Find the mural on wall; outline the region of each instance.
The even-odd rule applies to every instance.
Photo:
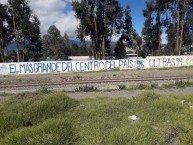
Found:
[[[75,72],[96,71],[102,70],[123,69],[145,69],[154,68],[173,67],[188,66],[193,65],[193,56],[162,56],[164,57],[158,56],[160,57],[148,57],[145,59],[133,59],[111,60],[100,60],[80,61],[53,61],[33,62],[13,63],[0,63],[0,74],[28,74],[47,73],[64,73]]]
[[[189,65],[193,65],[193,58],[191,57],[190,57],[186,59],[186,64]]]

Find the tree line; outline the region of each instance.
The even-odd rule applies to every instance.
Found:
[[[139,56],[152,55],[180,55],[192,51],[193,35],[193,0],[146,0],[146,7],[143,11],[143,15],[145,19],[144,25],[142,30],[142,34],[138,34],[134,28],[132,22],[131,9],[129,5],[122,7],[118,0],[72,0],[72,7],[75,13],[75,17],[80,20],[76,32],[76,37],[84,44],[80,46],[75,44],[71,44],[67,33],[62,34],[55,25],[50,26],[46,34],[42,36],[40,30],[40,21],[37,15],[35,15],[29,5],[30,1],[28,0],[8,0],[7,4],[0,4],[0,62],[19,61],[35,61],[44,60],[48,57],[58,60],[58,59],[67,60],[69,55],[88,55],[92,56],[96,59],[105,59],[113,56],[118,59],[124,58],[126,53],[125,47],[136,49],[136,51]],[[16,49],[12,50],[8,50],[9,44],[14,42]],[[162,40],[163,34],[167,40],[166,44],[162,44]],[[112,43],[112,37],[118,37],[117,43]],[[89,37],[91,42],[88,45],[85,39]]]
[[[147,54],[155,55],[159,55],[163,54],[168,55],[179,55],[192,51],[193,35],[193,0],[150,0],[146,2],[146,9],[142,11],[145,18],[145,21],[143,30],[142,35],[145,43],[144,44],[144,49],[149,53]],[[160,48],[162,47],[161,42],[161,37],[164,32],[167,38],[167,43],[164,48],[165,49]]]
[[[40,26],[40,21],[37,15],[35,15],[30,7],[30,0],[8,0],[7,4],[0,3],[0,62],[10,62],[10,61],[14,62],[35,61],[46,60],[47,57],[49,57],[56,60],[61,59],[63,60],[68,58],[69,55],[88,55],[88,51],[84,46],[80,46],[75,44],[69,45],[69,39],[67,33],[62,36],[60,31],[54,25],[50,26],[46,34],[41,37]],[[13,44],[14,49],[9,50],[8,46],[11,44]]]

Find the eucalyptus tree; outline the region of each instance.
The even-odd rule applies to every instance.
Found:
[[[8,10],[9,14],[12,19],[13,24],[14,36],[14,41],[16,42],[17,52],[17,60],[20,61],[24,61],[27,59],[26,57],[29,50],[29,48],[28,47],[30,42],[29,42],[31,38],[29,38],[32,33],[31,31],[33,31],[30,29],[35,29],[33,28],[39,29],[39,22],[38,17],[35,18],[30,7],[30,1],[28,0],[8,0]],[[38,39],[39,39],[39,35],[36,35]],[[34,25],[36,26],[31,26]]]
[[[145,18],[145,21],[143,30],[142,35],[143,33],[143,46],[147,53],[153,55],[159,55],[161,51],[161,45],[162,41],[161,37],[163,33],[163,28],[167,27],[168,28],[169,28],[169,24],[168,13],[169,6],[171,2],[170,0],[169,1],[163,0],[150,0],[146,1],[146,9],[142,11]]]
[[[152,38],[154,37],[152,31],[153,33],[153,19],[152,15],[154,10],[154,6],[153,1],[147,2],[146,0],[146,9],[143,10],[143,15],[145,18],[144,26],[142,32],[143,46],[143,50],[147,53],[153,55],[154,51],[153,43]]]
[[[140,46],[138,45],[141,45],[139,41],[139,35],[138,35],[133,27],[131,12],[130,6],[128,4],[125,9],[123,11],[123,16],[121,25],[120,29],[121,27],[121,35],[116,45],[115,50],[115,57],[119,59],[124,58],[125,56],[126,50],[125,52],[125,47],[127,47],[131,48],[135,45],[136,43],[140,50]]]
[[[193,26],[190,21],[185,22],[187,21],[186,20],[190,19],[188,18],[192,19],[189,17],[193,17],[193,14],[190,12],[193,11],[192,7],[193,5],[191,4],[193,4],[192,0],[182,0],[180,4],[181,10],[180,15],[181,13],[180,20],[180,33],[179,48],[177,49],[178,51],[178,55],[181,55],[182,51],[182,46],[185,38],[184,39],[185,34],[184,36],[185,32],[184,34],[185,30],[185,26],[186,28],[188,27],[184,25],[189,24],[189,33],[192,26]],[[184,42],[184,45],[188,45],[189,44],[185,44]],[[191,37],[192,33],[191,35],[188,37]],[[186,33],[188,32],[187,30]]]
[[[154,32],[155,37],[152,38],[156,39],[154,41],[155,45],[153,46],[156,47],[159,53],[161,50],[161,42],[162,28],[164,24],[163,15],[165,15],[167,13],[167,9],[166,9],[168,2],[169,4],[168,0],[156,0],[154,6],[155,4],[154,8],[155,16],[156,14],[155,19],[154,30],[155,34]]]
[[[191,0],[189,4],[187,13],[185,18],[184,19],[184,26],[183,35],[183,39],[182,46],[185,46],[186,47],[185,50],[182,51],[193,51],[192,47],[193,41],[193,1]]]
[[[173,40],[175,40],[175,54],[180,55],[181,55],[183,46],[184,47],[189,47],[190,45],[190,38],[192,34],[190,33],[192,33],[191,29],[192,25],[190,20],[193,16],[192,11],[192,7],[193,1],[191,0],[170,0],[170,1],[168,9],[170,14],[171,12],[170,22],[170,26],[168,30],[168,32],[174,32],[175,34],[172,34],[173,36],[174,35]],[[171,35],[168,33],[168,36]],[[170,43],[169,40],[168,43]],[[172,30],[173,29],[175,30]]]
[[[110,51],[110,44],[112,35],[120,32],[121,28],[122,20],[121,22],[122,16],[122,8],[118,0],[73,0],[72,5],[75,12],[75,16],[80,20],[80,23],[77,29],[77,37],[82,41],[84,41],[86,37],[90,37],[92,44],[92,52],[94,56],[95,59],[104,59],[106,54],[107,56]]]
[[[134,31],[134,38],[137,44],[139,50],[142,50],[141,46],[142,48],[142,38],[143,37],[139,36],[139,34]]]
[[[42,56],[41,52],[42,48],[41,34],[40,29],[40,22],[37,16],[35,14],[33,17],[32,15],[30,26],[29,33],[26,38],[28,42],[26,46],[28,50],[26,54],[26,59],[28,60],[30,59],[34,61],[39,61]]]
[[[116,44],[114,51],[114,55],[116,59],[123,59],[125,57],[126,53],[125,49],[125,45],[121,39],[119,39]]]
[[[0,60],[1,62],[5,62],[6,60],[5,55],[5,51],[8,44],[11,41],[12,37],[12,27],[10,25],[10,18],[7,12],[7,5],[4,5],[0,3]]]
[[[122,34],[120,40],[123,40],[127,42],[127,46],[131,48],[134,40],[135,30],[133,28],[132,23],[131,10],[129,5],[128,4],[124,10],[124,14],[123,27]]]
[[[67,47],[66,46],[65,39],[62,37],[60,32],[55,25],[51,25],[53,26],[50,26],[47,32],[48,33],[44,35],[42,39],[42,44],[43,48],[42,52],[43,56],[44,59],[48,57],[52,58],[53,59],[67,59],[65,58],[69,55],[69,51]]]

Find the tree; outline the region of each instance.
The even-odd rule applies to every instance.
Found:
[[[146,1],[146,8],[143,12],[143,14],[145,18],[145,22],[144,26],[143,31],[142,30],[144,44],[143,45],[144,50],[149,54],[154,55],[159,55],[161,52],[161,42],[162,28],[165,24],[167,22],[163,20],[165,16],[166,13],[167,15],[167,10],[165,9],[169,6],[168,5],[169,2],[165,0],[148,0],[150,1]]]
[[[123,59],[125,57],[126,53],[125,49],[125,45],[121,39],[119,39],[115,47],[114,51],[114,55],[116,59]]]
[[[80,48],[79,47],[77,44],[72,44],[71,49],[71,55],[74,56],[79,56],[80,55],[79,52]]]
[[[66,48],[65,53],[67,56],[71,55],[71,47],[68,34],[66,33],[68,32],[65,32],[63,37]]]
[[[181,14],[180,29],[180,38],[178,51],[178,55],[181,55],[182,51],[182,47],[184,39],[185,34],[184,36],[185,28],[186,27],[185,24],[186,24],[185,21],[186,19],[187,21],[187,17],[193,16],[193,15],[190,15],[192,14],[188,12],[191,11],[192,11],[193,8],[192,7],[191,2],[190,4],[191,0],[182,0],[181,4],[182,10]],[[189,28],[191,28],[190,26]],[[191,37],[190,35],[189,37]]]
[[[193,39],[193,1],[190,1],[187,12],[186,16],[184,20],[184,24],[183,37],[182,46],[184,49],[182,50],[188,52],[193,51],[192,49]]]
[[[12,30],[10,26],[10,18],[7,12],[7,7],[6,5],[0,4],[0,60],[1,62],[5,62],[6,61],[5,54],[5,50],[9,42],[11,41],[12,37]]]
[[[168,46],[166,47],[170,48],[170,46],[175,47],[173,54],[180,55],[181,55],[182,51],[182,48],[190,47],[190,40],[192,39],[189,39],[191,36],[192,31],[191,30],[192,25],[190,21],[189,21],[193,16],[191,10],[192,12],[192,4],[193,4],[192,0],[170,0],[168,3],[168,13],[171,15],[169,20],[168,23],[169,28],[168,26],[167,28],[168,40],[173,40],[172,42],[168,41]],[[174,44],[175,42],[175,46],[173,46]]]
[[[42,49],[43,53],[43,57],[44,59],[48,57],[55,59],[66,59],[67,56],[68,58],[69,52],[66,46],[64,38],[62,37],[60,31],[56,28],[57,27],[53,25],[51,26],[50,26],[47,32],[48,33],[44,35],[42,40],[43,50]]]
[[[42,45],[40,31],[40,22],[37,16],[34,15],[31,21],[29,32],[28,36],[27,34],[28,45],[27,43],[28,52],[27,50],[27,55],[26,59],[28,60],[30,59],[34,61],[39,61],[42,56],[41,52],[42,48]]]
[[[135,32],[135,29],[134,31],[134,39],[136,42],[138,47],[138,51],[139,50],[143,49],[141,47],[142,43],[142,39],[139,35],[139,34]]]
[[[136,34],[134,34],[135,32],[132,25],[132,20],[130,7],[131,6],[127,5],[124,11],[124,18],[123,27],[122,34],[120,40],[123,40],[127,42],[127,46],[130,48],[131,48],[134,40],[134,36]]]
[[[167,32],[166,30],[167,34],[167,38],[168,42],[166,46],[167,50],[166,48],[164,53],[167,55],[174,55],[175,53],[176,39],[176,30],[175,25],[171,23],[169,26]]]
[[[146,8],[147,9],[143,10],[143,16],[145,17],[145,21],[144,26],[142,32],[142,38],[144,42],[143,46],[143,50],[147,53],[153,55],[154,51],[153,43],[152,38],[154,37],[152,31],[153,33],[153,20],[152,15],[154,8],[153,1],[149,2],[146,2]]]
[[[163,15],[166,15],[166,20],[167,18],[167,8],[170,2],[170,0],[169,1],[167,0],[156,0],[154,8],[154,12],[156,13],[155,22],[155,34],[154,38],[158,40],[157,41],[155,40],[157,50],[160,52],[161,50],[161,43],[162,27],[164,26],[164,22]]]
[[[86,36],[90,36],[92,43],[92,47],[93,54],[95,59],[100,59],[105,58],[105,55],[109,55],[110,51],[110,46],[111,38],[114,33],[116,33],[120,32],[120,24],[122,16],[122,9],[118,0],[83,0],[79,1],[77,0],[73,0],[72,5],[75,12],[75,16],[80,20],[80,23],[77,29],[77,37],[82,41],[84,41]]]
[[[33,30],[30,29],[40,29],[35,27],[39,27],[39,21],[37,17],[35,19],[35,17],[32,13],[32,11],[29,5],[30,1],[28,0],[8,0],[8,9],[9,15],[12,19],[14,34],[14,41],[16,42],[17,50],[17,61],[25,61],[29,58],[26,58],[29,50],[28,46],[30,46],[31,46],[31,44],[29,45],[30,41],[32,40],[31,35]],[[36,35],[37,39],[41,38],[39,36],[39,35]],[[37,26],[32,26],[32,25],[36,25]],[[35,31],[34,33],[36,33]],[[31,40],[29,40],[30,38]]]

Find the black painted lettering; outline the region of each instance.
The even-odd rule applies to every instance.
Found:
[[[100,61],[99,64],[99,69],[101,70],[105,70],[105,63],[102,61]]]
[[[10,64],[9,66],[10,70],[10,73],[16,73],[16,65],[14,64]]]
[[[72,68],[72,62],[68,62],[67,64],[68,68],[68,72],[72,72],[73,71]]]
[[[165,58],[163,58],[163,67],[166,67],[167,65],[167,59]]]
[[[131,59],[129,60],[130,68],[133,68],[134,67],[133,60]]]
[[[114,69],[115,67],[115,62],[116,61],[112,60],[110,62],[110,69]]]
[[[119,67],[120,69],[123,65],[123,60],[119,60]]]
[[[61,72],[60,69],[61,62],[56,62],[56,70],[57,72]]]
[[[66,62],[62,62],[62,72],[65,72],[66,71],[68,67],[67,68],[67,63]]]

